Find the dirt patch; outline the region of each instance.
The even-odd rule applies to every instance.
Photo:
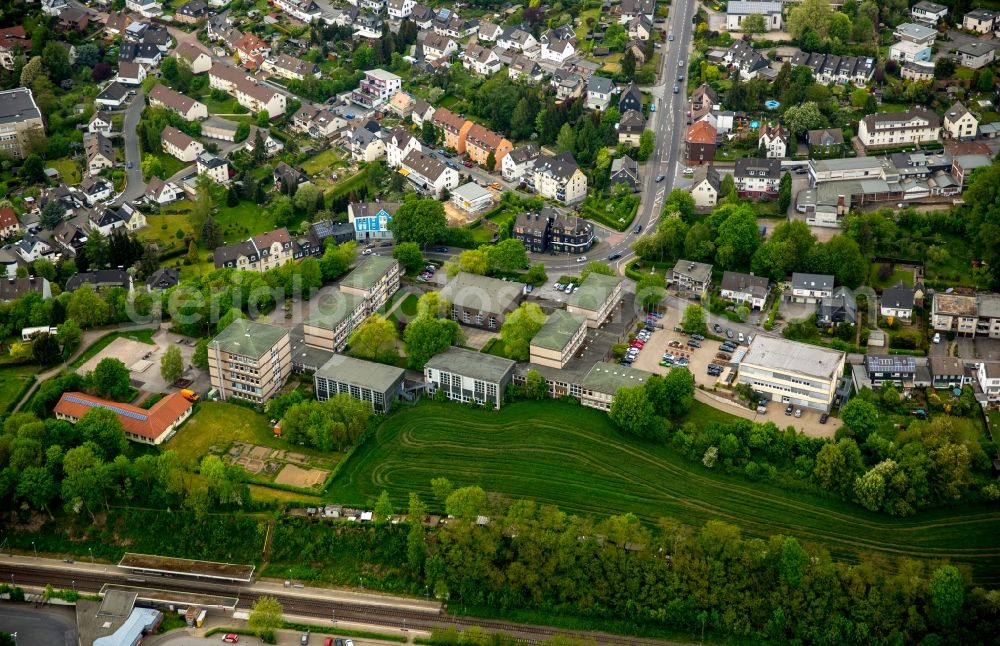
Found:
[[[471,216],[466,212],[454,206],[449,200],[443,203],[445,213],[449,226],[464,226],[476,218],[476,216]]]
[[[78,368],[77,373],[82,374],[92,371],[102,359],[110,357],[120,359],[124,365],[135,368],[141,366],[140,362],[146,360],[146,356],[158,351],[158,346],[144,343],[131,339],[120,337],[115,339],[106,347]]]
[[[274,481],[277,484],[281,484],[294,486],[302,488],[311,488],[322,484],[325,480],[329,472],[324,470],[314,469],[306,469],[290,464],[286,464],[283,469],[279,472]]]

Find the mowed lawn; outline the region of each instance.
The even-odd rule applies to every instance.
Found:
[[[855,505],[804,494],[797,494],[690,464],[666,447],[618,434],[603,412],[551,401],[517,403],[492,413],[454,404],[423,403],[393,414],[343,468],[333,484],[327,498],[346,504],[369,504],[386,489],[399,509],[405,506],[409,492],[419,492],[426,502],[433,501],[430,479],[447,476],[456,486],[475,485],[516,498],[528,498],[569,511],[599,516],[631,512],[650,524],[662,517],[673,517],[696,527],[713,518],[735,524],[749,534],[763,536],[781,533],[822,544],[841,560],[856,561],[860,552],[881,556],[947,560],[972,567],[976,582],[992,585],[1000,584],[1000,510],[975,505],[922,513],[906,520],[868,512]],[[693,412],[696,422],[724,418],[724,414],[701,406]]]
[[[0,366],[0,413],[7,410],[15,405],[23,394],[35,375],[39,372],[39,366],[32,364],[17,364]]]

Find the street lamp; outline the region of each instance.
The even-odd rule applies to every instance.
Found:
[[[429,601],[429,585],[425,585],[425,596]]]
[[[92,548],[88,547],[89,552],[92,563],[93,566],[94,564],[94,558]]]
[[[332,609],[332,622],[336,624],[336,620],[335,609]]]
[[[35,542],[36,541],[32,541],[33,551],[34,549],[35,558],[37,558],[37,548]]]
[[[72,580],[71,583],[73,588],[74,594],[76,591],[75,584],[75,580]]]
[[[361,589],[363,590],[364,588],[363,582],[363,578],[359,576],[359,584]]]

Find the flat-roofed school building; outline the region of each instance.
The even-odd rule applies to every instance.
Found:
[[[430,359],[425,366],[424,375],[430,394],[440,389],[444,391],[449,399],[462,402],[474,401],[480,404],[491,403],[497,409],[501,406],[506,389],[512,378],[515,362],[504,358],[460,348],[452,347]]]
[[[581,314],[574,314],[564,310],[556,310],[547,318],[546,322],[530,342],[530,363],[561,369],[573,358],[586,339],[588,318]]]
[[[365,298],[352,293],[340,292],[333,292],[323,296],[316,309],[303,323],[303,336],[306,345],[336,352],[342,351],[346,345],[351,333],[367,317],[367,302]]]
[[[608,319],[622,299],[623,279],[617,276],[607,276],[592,271],[566,300],[567,311],[573,314],[579,314],[586,317],[588,327],[598,327]]]
[[[388,256],[370,255],[363,260],[360,264],[341,281],[339,287],[341,292],[366,298],[366,314],[370,314],[381,308],[399,288],[401,271],[398,261]]]
[[[396,367],[357,359],[344,355],[335,355],[314,374],[314,382],[317,400],[324,401],[339,394],[347,394],[354,399],[371,403],[376,414],[388,412],[401,394],[405,371]]]
[[[787,404],[828,412],[834,399],[839,379],[843,375],[846,355],[842,352],[780,338],[767,337],[757,334],[738,368],[737,382],[749,385],[757,392],[772,400]]]

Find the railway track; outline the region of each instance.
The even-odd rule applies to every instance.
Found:
[[[0,582],[24,586],[43,587],[50,584],[54,587],[89,593],[98,593],[104,584],[144,587],[177,592],[213,594],[238,598],[237,608],[247,610],[262,596],[274,596],[279,600],[286,614],[314,618],[334,626],[333,620],[401,629],[426,630],[452,628],[461,631],[475,626],[490,632],[503,632],[529,644],[541,643],[559,635],[585,638],[599,643],[633,646],[654,646],[668,643],[663,641],[599,633],[563,630],[548,627],[453,615],[429,609],[425,611],[385,604],[310,598],[297,594],[254,590],[252,586],[223,584],[147,575],[138,578],[135,574],[112,570],[105,573],[69,572],[10,563],[0,565]]]

